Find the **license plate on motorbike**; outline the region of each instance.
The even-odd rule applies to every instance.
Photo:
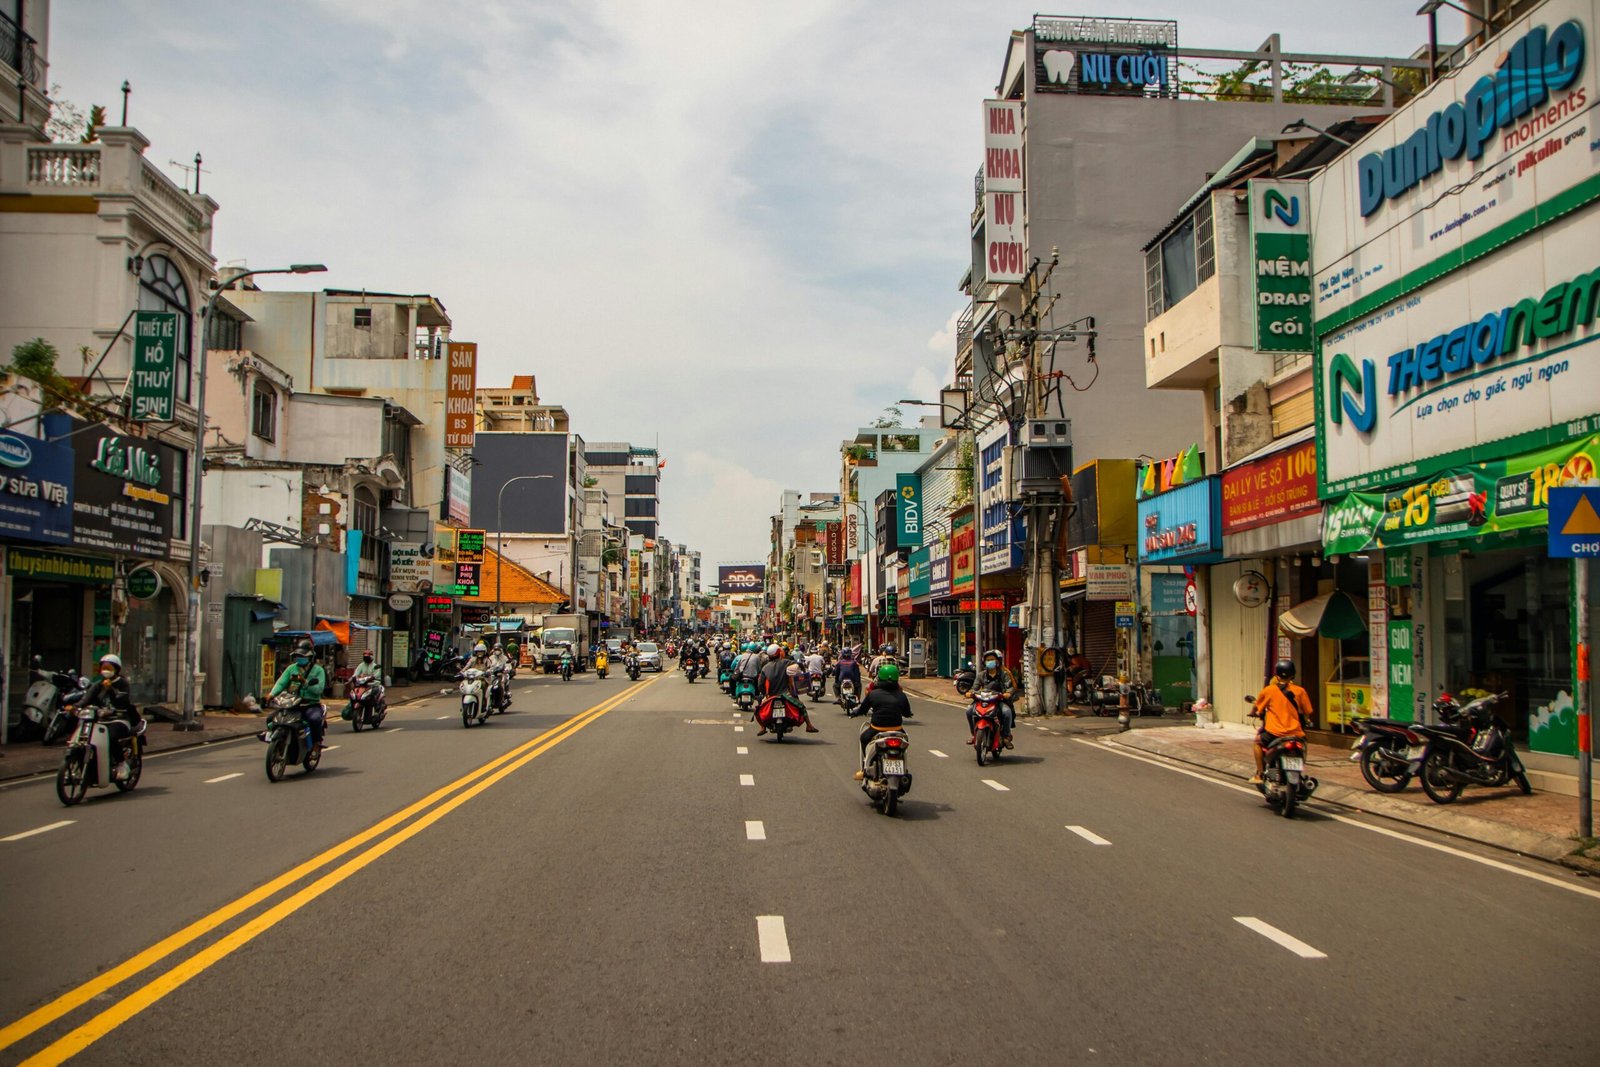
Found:
[[[784,720],[787,716],[785,709],[780,706],[774,708],[773,713],[774,720]]]
[[[1301,757],[1284,756],[1281,760],[1281,766],[1283,770],[1296,772],[1303,771],[1304,767],[1304,759]]]
[[[901,776],[905,775],[905,761],[889,759],[882,761],[882,773],[886,776],[892,775]]]

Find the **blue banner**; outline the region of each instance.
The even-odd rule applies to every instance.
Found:
[[[9,430],[0,430],[0,535],[14,539],[64,545],[72,543],[73,515],[74,454],[71,447],[47,442]]]
[[[916,473],[896,474],[896,484],[898,536],[898,544],[901,548],[921,546],[923,518],[921,476]]]
[[[359,590],[359,565],[364,532],[359,529],[353,529],[346,532],[345,545],[346,551],[345,570],[346,595],[355,595]]]
[[[1145,498],[1138,503],[1139,560],[1145,563],[1183,562],[1204,563],[1220,561],[1220,482],[1215,476],[1184,484],[1167,492]]]

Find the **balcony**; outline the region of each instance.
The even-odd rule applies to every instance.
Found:
[[[974,308],[970,305],[966,308],[957,319],[956,328],[957,359],[959,363],[964,353],[968,352],[972,343]]]
[[[0,61],[4,61],[29,85],[41,93],[46,92],[47,76],[47,63],[37,55],[36,41],[5,15],[0,15]]]

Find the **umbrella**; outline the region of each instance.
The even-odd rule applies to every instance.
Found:
[[[1339,640],[1353,639],[1366,631],[1366,622],[1349,594],[1337,591],[1307,600],[1285,612],[1279,619],[1279,627],[1292,636],[1304,638],[1318,635]]]

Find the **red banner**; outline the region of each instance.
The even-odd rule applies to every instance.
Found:
[[[445,448],[470,449],[474,446],[475,399],[477,358],[477,343],[451,342],[447,346],[447,373],[445,405]]]
[[[1296,446],[1223,472],[1221,485],[1223,534],[1229,534],[1279,522],[1316,511],[1319,506],[1316,478],[1315,441],[1308,441]]]
[[[840,565],[846,561],[843,524],[837,521],[826,523],[826,563],[832,565]]]

